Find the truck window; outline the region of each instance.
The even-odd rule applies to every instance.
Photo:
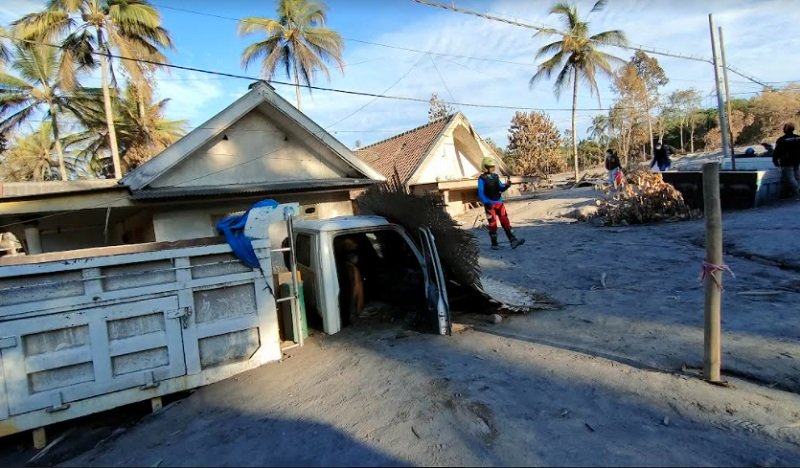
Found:
[[[307,267],[312,267],[311,262],[311,236],[304,234],[298,234],[296,238],[295,250],[297,262]]]

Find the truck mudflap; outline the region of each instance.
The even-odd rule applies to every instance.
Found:
[[[434,316],[438,334],[443,335],[451,335],[451,329],[450,308],[444,272],[435,243],[435,239],[429,228],[425,227],[419,229],[421,242],[421,248],[425,262],[425,275],[428,312]]]

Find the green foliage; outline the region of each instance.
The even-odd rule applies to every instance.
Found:
[[[591,35],[589,21],[582,20],[575,5],[561,2],[552,7],[549,13],[559,15],[564,31],[548,30],[541,30],[533,36],[560,36],[560,39],[546,45],[539,49],[536,59],[549,57],[538,65],[537,71],[530,80],[530,86],[543,79],[551,79],[555,73],[554,92],[557,98],[571,84],[573,88],[572,116],[573,152],[575,174],[576,180],[580,174],[576,140],[577,131],[575,127],[578,84],[581,80],[588,85],[591,95],[595,95],[600,100],[596,78],[599,72],[608,76],[613,75],[613,65],[625,63],[622,59],[602,51],[599,47],[613,45],[626,45],[627,40],[623,32],[618,30],[611,30]],[[601,10],[606,2],[599,0],[594,5],[590,13]]]
[[[578,152],[581,164],[584,169],[597,166],[603,163],[605,156],[605,152],[606,148],[595,141],[591,140],[581,140],[578,145]]]
[[[55,157],[54,141],[50,122],[45,121],[38,128],[28,135],[20,135],[12,139],[7,150],[0,157],[0,180],[12,182],[19,181],[41,181],[58,179],[58,162]]]
[[[327,17],[325,6],[312,0],[279,0],[276,19],[257,17],[246,17],[239,22],[238,32],[241,36],[257,33],[264,34],[265,38],[246,47],[241,56],[242,65],[246,68],[251,64],[260,60],[263,78],[270,80],[280,66],[287,76],[294,79],[296,87],[298,109],[300,105],[300,83],[310,85],[319,71],[329,79],[328,64],[333,63],[344,73],[343,50],[343,41],[338,33],[325,27]]]

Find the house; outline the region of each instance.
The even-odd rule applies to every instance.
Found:
[[[302,217],[321,218],[352,214],[354,193],[384,179],[381,174],[358,158],[344,145],[279,95],[266,82],[255,82],[247,93],[149,161],[130,172],[121,180],[86,180],[80,181],[0,184],[0,231],[9,231],[24,242],[29,254],[137,243],[181,240],[215,235],[215,221],[234,212],[245,210],[256,201],[267,198],[300,204]]]
[[[497,172],[504,176],[510,176],[510,170],[500,157],[486,143],[474,129],[464,114],[458,112],[381,141],[356,149],[356,156],[373,167],[385,177],[397,181],[413,193],[434,193],[441,196],[450,214],[457,215],[478,203],[476,180],[484,157],[494,157],[497,163]],[[516,185],[507,192],[509,196],[520,195]],[[523,178],[512,178],[512,182],[521,183]]]

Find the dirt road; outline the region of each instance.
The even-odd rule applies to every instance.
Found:
[[[479,326],[450,337],[399,334],[394,326],[352,327],[333,337],[316,337],[279,362],[203,389],[68,463],[94,466],[159,465],[622,465],[775,466],[800,464],[800,395],[783,389],[800,390],[797,368],[800,357],[797,279],[799,258],[791,242],[800,227],[800,204],[725,215],[726,237],[731,254],[726,259],[738,276],[725,280],[723,363],[731,388],[715,387],[694,377],[692,367],[699,367],[702,359],[702,289],[699,283],[701,222],[610,229],[570,223],[563,215],[579,204],[591,203],[591,191],[552,194],[508,206],[528,244],[516,251],[490,252],[484,232],[477,232],[485,246],[484,271],[494,278],[549,294],[564,304],[564,309],[511,317],[499,325],[490,325],[477,315],[459,319]],[[774,295],[741,295],[756,290]],[[731,377],[731,370],[752,380]]]

